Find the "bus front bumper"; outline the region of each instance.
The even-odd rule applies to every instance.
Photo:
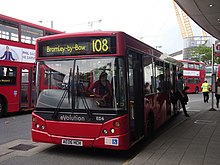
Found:
[[[51,135],[46,132],[41,131],[33,129],[32,130],[32,140],[35,142],[40,142],[57,144],[68,145],[86,147],[105,148],[119,150],[125,150],[129,149],[130,145],[129,140],[129,134],[126,134],[114,136],[100,136],[96,138],[83,138],[67,137],[61,136]]]

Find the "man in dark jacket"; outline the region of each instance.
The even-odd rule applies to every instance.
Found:
[[[183,109],[184,115],[187,117],[189,117],[188,113],[187,113],[185,105],[186,103],[186,92],[184,95],[184,88],[183,75],[184,74],[180,73],[178,75],[177,85],[176,83],[176,94],[177,100],[179,100]]]

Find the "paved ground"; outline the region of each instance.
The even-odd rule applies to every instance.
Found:
[[[220,111],[213,111],[205,110],[189,118],[184,118],[182,113],[178,117],[181,121],[170,129],[155,139],[142,151],[138,155],[128,162],[128,164],[133,165],[220,165]]]

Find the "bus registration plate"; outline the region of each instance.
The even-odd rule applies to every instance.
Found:
[[[66,139],[62,139],[62,144],[64,145],[68,145],[79,146],[83,146],[83,141],[75,140]]]

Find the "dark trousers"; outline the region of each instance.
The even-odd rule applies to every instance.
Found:
[[[203,94],[204,102],[208,102],[209,98],[209,92],[203,92]]]
[[[179,99],[181,104],[181,105],[183,109],[183,111],[185,116],[189,116],[188,115],[185,105],[185,101],[181,98]]]
[[[178,99],[180,101],[184,114],[184,115],[188,117],[189,116],[187,112],[186,108],[185,104],[186,106],[186,102],[183,96],[178,92],[175,94],[175,100],[173,101],[174,111],[175,114],[176,110],[177,107],[176,106]]]
[[[219,107],[219,105],[220,95],[217,94],[215,95],[216,99],[216,105],[218,109]]]

